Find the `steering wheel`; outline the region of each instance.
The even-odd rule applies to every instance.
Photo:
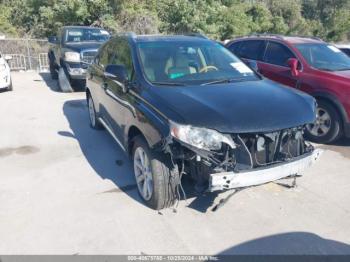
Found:
[[[218,68],[214,66],[210,65],[209,66],[205,66],[199,70],[199,73],[208,72],[209,70],[213,70],[218,71]]]

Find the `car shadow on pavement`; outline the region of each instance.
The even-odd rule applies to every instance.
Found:
[[[120,147],[119,147],[105,130],[95,130],[90,127],[88,114],[86,100],[83,99],[71,100],[64,103],[63,111],[69,123],[72,132],[63,130],[58,132],[59,135],[76,139],[79,143],[82,152],[90,165],[101,178],[110,180],[118,187],[101,193],[118,193],[123,192],[127,193],[130,197],[139,202],[142,203],[140,196],[138,195],[136,183],[134,179],[133,172],[129,159]]]
[[[39,74],[43,80],[50,89],[55,92],[61,92],[59,93],[66,92],[85,92],[85,86],[78,82],[80,81],[74,80],[70,81],[66,78],[65,83],[67,84],[62,84],[61,82],[61,88],[58,82],[58,80],[54,80],[51,78],[51,74],[48,72],[41,72]],[[70,85],[73,85],[73,89],[72,91],[72,86]],[[64,90],[66,91],[61,91]],[[64,87],[65,85],[65,89]]]
[[[64,102],[63,111],[69,123],[72,132],[65,130],[60,130],[58,134],[65,137],[72,138],[77,140],[85,157],[91,166],[102,179],[107,179],[113,182],[118,187],[101,193],[116,193],[125,192],[132,198],[140,203],[144,204],[137,191],[137,186],[134,178],[132,165],[130,160],[123,151],[105,130],[95,130],[90,127],[86,99],[77,99]],[[188,202],[187,207],[202,213],[207,212],[213,205],[218,193],[207,193],[203,194],[197,193],[194,189],[193,181],[188,178],[182,178],[183,184]],[[182,195],[181,202],[185,198]]]
[[[222,261],[231,261],[225,259],[225,255],[350,255],[350,245],[342,242],[323,238],[316,234],[307,232],[288,232],[259,238],[236,245],[219,253],[218,256],[224,256]],[[317,261],[317,259],[313,260],[306,260],[309,261]],[[326,260],[329,261],[338,261],[336,260]],[[276,259],[275,261],[284,261]],[[294,259],[289,261],[295,261]],[[305,259],[300,261],[306,261]],[[339,261],[345,261],[344,259]]]
[[[40,72],[39,74],[45,83],[52,91],[57,92],[61,92],[60,88],[59,87],[58,82],[57,80],[53,80],[49,72]]]
[[[334,151],[339,153],[346,158],[350,159],[350,138],[346,138],[344,137],[332,144],[324,145],[319,145],[319,148],[323,149],[328,150]]]
[[[333,145],[336,146],[349,146],[350,148],[350,138],[344,138],[346,137],[342,138],[334,143]]]

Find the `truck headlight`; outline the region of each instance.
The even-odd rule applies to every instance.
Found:
[[[64,60],[68,62],[80,62],[80,53],[74,52],[65,52],[64,55]]]
[[[170,122],[171,135],[177,139],[187,144],[191,145],[200,149],[209,150],[207,151],[214,150],[220,150],[222,146],[222,142],[228,145],[232,148],[235,148],[236,146],[232,138],[226,136],[214,130],[210,129],[195,127],[188,125],[181,125],[171,121]]]

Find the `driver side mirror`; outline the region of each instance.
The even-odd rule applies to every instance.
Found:
[[[287,63],[291,70],[291,75],[295,77],[299,75],[298,65],[299,61],[295,58],[291,58],[287,60]]]
[[[48,37],[48,42],[52,44],[58,44],[59,42],[57,37],[55,36],[52,36]]]
[[[249,68],[256,72],[258,72],[259,68],[258,67],[257,61],[253,60],[248,60],[246,63],[248,67],[251,67]]]
[[[107,65],[104,72],[104,76],[107,78],[112,80],[122,87],[124,93],[126,93],[128,90],[128,81],[129,81],[127,73],[125,66],[121,65]]]

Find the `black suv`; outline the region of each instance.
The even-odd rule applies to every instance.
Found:
[[[155,209],[161,209],[172,205],[179,196],[182,175],[190,175],[194,180],[197,191],[213,191],[252,186],[295,175],[299,173],[317,159],[320,152],[304,141],[303,134],[304,125],[315,122],[315,99],[308,95],[261,78],[221,45],[213,41],[199,37],[183,36],[137,36],[132,33],[113,37],[101,47],[94,61],[88,70],[86,91],[91,125],[94,129],[104,127],[132,159],[138,190],[147,205]]]

